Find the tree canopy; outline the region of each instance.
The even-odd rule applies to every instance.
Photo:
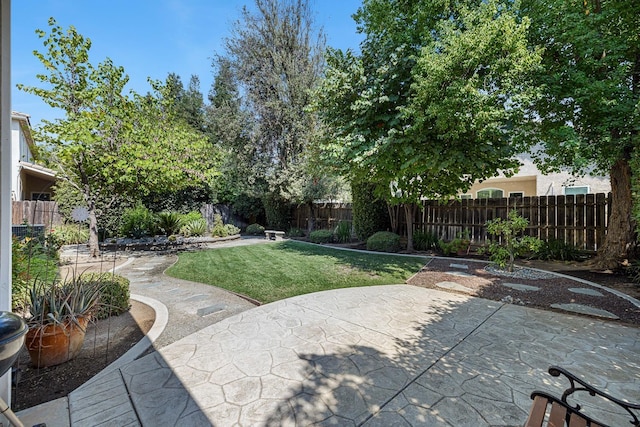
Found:
[[[89,60],[90,40],[79,34],[73,26],[63,30],[52,17],[49,21],[50,31],[37,30],[37,34],[42,38],[45,50],[34,54],[44,66],[45,73],[37,75],[42,83],[41,87],[18,86],[23,90],[36,94],[51,106],[62,110],[65,117],[44,122],[36,132],[40,139],[48,143],[51,151],[51,167],[56,170],[59,178],[80,194],[89,211],[91,255],[96,256],[98,252],[98,204],[109,210],[111,203],[130,194],[141,195],[154,191],[179,189],[197,182],[211,180],[216,174],[216,159],[205,137],[176,115],[169,89],[158,82],[152,82],[152,93],[143,96],[134,93],[124,94],[128,78],[123,69],[107,59],[95,66]]]
[[[444,2],[433,0],[409,1],[401,0],[366,0],[355,17],[365,37],[359,55],[349,51],[329,50],[324,81],[316,92],[316,109],[331,130],[321,147],[327,162],[355,180],[369,180],[376,183],[378,194],[393,202],[414,205],[423,197],[446,198],[465,190],[475,181],[497,175],[501,170],[510,173],[519,166],[514,157],[522,148],[515,144],[510,130],[523,116],[521,99],[536,95],[526,85],[530,73],[538,66],[539,53],[527,45],[528,19],[518,19],[511,2],[485,1],[464,1]],[[414,210],[407,210],[409,225]]]
[[[548,170],[568,167],[579,174],[594,170],[611,175],[612,207],[606,240],[598,252],[597,265],[612,269],[629,256],[635,240],[632,212],[632,187],[638,183],[637,169],[632,170],[630,165],[638,158],[638,134],[640,127],[640,3],[621,0],[587,0],[579,2],[568,0],[523,0],[520,13],[533,21],[528,43],[544,49],[541,72],[537,74],[534,83],[543,92],[531,106],[532,115],[535,119],[524,129],[524,136],[545,147],[538,157],[540,164]]]
[[[214,83],[212,112],[223,116],[232,111],[240,112],[239,119],[224,121],[215,118],[218,130],[230,129],[216,139],[226,144],[230,157],[236,161],[230,164],[230,177],[236,179],[235,191],[241,188],[248,194],[260,197],[266,208],[267,221],[272,227],[287,228],[287,212],[291,204],[304,203],[327,194],[331,186],[319,185],[328,181],[327,174],[317,174],[312,165],[316,153],[308,147],[323,130],[316,116],[306,108],[311,102],[311,89],[317,86],[322,72],[325,44],[323,31],[315,26],[312,10],[307,0],[255,0],[255,8],[244,8],[240,19],[234,24],[231,35],[226,41],[226,56],[217,60],[218,72]],[[241,103],[236,102],[239,93]]]

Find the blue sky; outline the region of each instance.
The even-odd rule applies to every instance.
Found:
[[[52,119],[61,115],[37,97],[15,89],[15,84],[40,85],[35,75],[43,71],[42,65],[33,55],[33,50],[43,50],[42,40],[35,35],[35,29],[48,30],[48,18],[53,16],[64,29],[73,24],[81,35],[91,39],[90,61],[95,65],[108,57],[117,65],[123,66],[130,79],[129,88],[142,93],[149,91],[148,78],[164,80],[170,71],[180,75],[185,86],[193,73],[200,77],[202,93],[206,96],[213,80],[211,58],[217,53],[223,53],[223,39],[228,36],[233,22],[238,19],[243,5],[252,6],[253,0],[84,0],[13,0],[11,25],[12,41],[12,110],[31,114],[32,125],[36,125],[43,119]],[[339,49],[357,48],[362,37],[356,33],[356,26],[351,16],[361,4],[361,0],[310,0],[317,25],[323,27],[327,37],[327,44]]]

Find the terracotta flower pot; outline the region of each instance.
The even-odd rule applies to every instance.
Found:
[[[69,320],[62,325],[50,324],[29,329],[26,335],[25,344],[29,353],[32,364],[38,368],[52,366],[60,364],[72,359],[78,354],[83,344],[87,325],[89,320],[86,316],[76,319],[80,326]]]

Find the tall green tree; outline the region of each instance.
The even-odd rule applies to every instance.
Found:
[[[109,58],[95,66],[89,60],[90,40],[79,34],[73,26],[63,30],[51,17],[49,33],[37,29],[38,36],[43,39],[44,51],[34,52],[46,71],[38,76],[43,87],[18,86],[23,90],[38,95],[51,106],[61,110],[65,117],[44,122],[36,132],[40,139],[48,143],[51,150],[51,167],[56,169],[58,178],[64,181],[80,195],[88,210],[90,230],[90,251],[92,256],[98,256],[98,236],[99,204],[106,209],[120,197],[138,196],[162,189],[175,190],[198,181],[211,179],[216,170],[206,139],[177,117],[166,87],[157,82],[152,82],[153,92],[145,96],[123,93],[128,78],[122,67],[115,66]]]
[[[176,115],[183,120],[199,131],[204,132],[206,127],[205,120],[205,105],[203,96],[200,90],[200,81],[198,75],[191,75],[187,88],[185,88],[180,77],[174,73],[169,73],[165,81],[168,92],[166,96],[171,100],[176,111]]]
[[[217,188],[218,198],[221,202],[233,205],[240,196],[243,204],[247,197],[251,199],[258,198],[264,193],[264,180],[260,179],[256,164],[258,163],[256,147],[252,143],[251,135],[254,124],[250,113],[243,105],[239,89],[239,84],[233,71],[231,63],[227,57],[219,56],[214,59],[215,77],[208,95],[209,104],[205,111],[207,135],[212,145],[225,152],[222,167],[223,172]],[[248,216],[252,216],[256,212],[244,212]]]
[[[356,181],[368,180],[377,184],[377,194],[392,203],[404,205],[408,228],[408,248],[412,249],[412,224],[420,198],[447,198],[467,189],[475,181],[497,175],[501,171],[511,173],[519,166],[514,156],[524,148],[514,144],[510,129],[523,118],[521,99],[536,95],[526,90],[527,77],[539,62],[538,51],[527,47],[528,20],[519,18],[514,11],[512,2],[487,1],[387,0],[366,0],[355,17],[365,35],[360,55],[331,49],[323,83],[316,93],[316,108],[333,132],[323,143],[325,158]]]
[[[521,15],[530,18],[533,24],[529,39],[532,46],[544,47],[543,68],[534,82],[543,90],[543,94],[532,107],[534,119],[524,136],[542,144],[545,151],[538,156],[541,164],[551,170],[569,166],[577,174],[588,172],[592,166],[599,172],[609,174],[612,188],[612,205],[606,238],[595,259],[595,264],[602,268],[614,268],[629,257],[635,241],[635,223],[632,213],[632,186],[640,177],[630,166],[638,156],[640,121],[640,6],[638,1],[615,0],[522,0]]]
[[[234,25],[231,36],[225,41],[231,68],[243,95],[244,108],[250,115],[252,126],[248,134],[249,142],[243,147],[238,147],[253,164],[245,169],[252,171],[254,183],[264,180],[266,187],[262,197],[271,199],[267,206],[284,206],[295,198],[291,193],[292,189],[302,187],[293,183],[305,177],[305,150],[317,131],[314,115],[305,110],[311,99],[310,89],[316,86],[322,71],[324,44],[323,32],[315,27],[308,0],[256,0],[254,9],[244,8],[240,19]]]

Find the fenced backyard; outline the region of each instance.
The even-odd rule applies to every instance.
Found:
[[[505,218],[509,210],[514,208],[530,222],[525,234],[538,237],[544,241],[557,239],[584,251],[595,251],[600,247],[606,234],[610,209],[610,198],[604,193],[598,194],[509,198],[467,199],[444,202],[429,200],[423,202],[423,208],[417,211],[413,224],[413,230],[430,231],[445,240],[451,240],[461,233],[468,233],[474,242],[478,244],[484,243],[487,238],[485,223],[489,220],[500,217]],[[12,213],[15,234],[26,223],[33,225],[42,225],[47,229],[63,223],[55,202],[29,201],[13,201]],[[340,221],[353,222],[352,207],[349,203],[326,203],[314,204],[314,229],[334,229]],[[233,218],[229,209],[219,206],[208,205],[203,207],[205,217],[211,225],[215,213],[221,213],[225,222],[232,222],[242,226],[237,218]],[[294,210],[291,226],[307,230],[310,216],[310,206],[302,205]],[[399,234],[406,234],[407,227],[404,214],[400,214]]]

